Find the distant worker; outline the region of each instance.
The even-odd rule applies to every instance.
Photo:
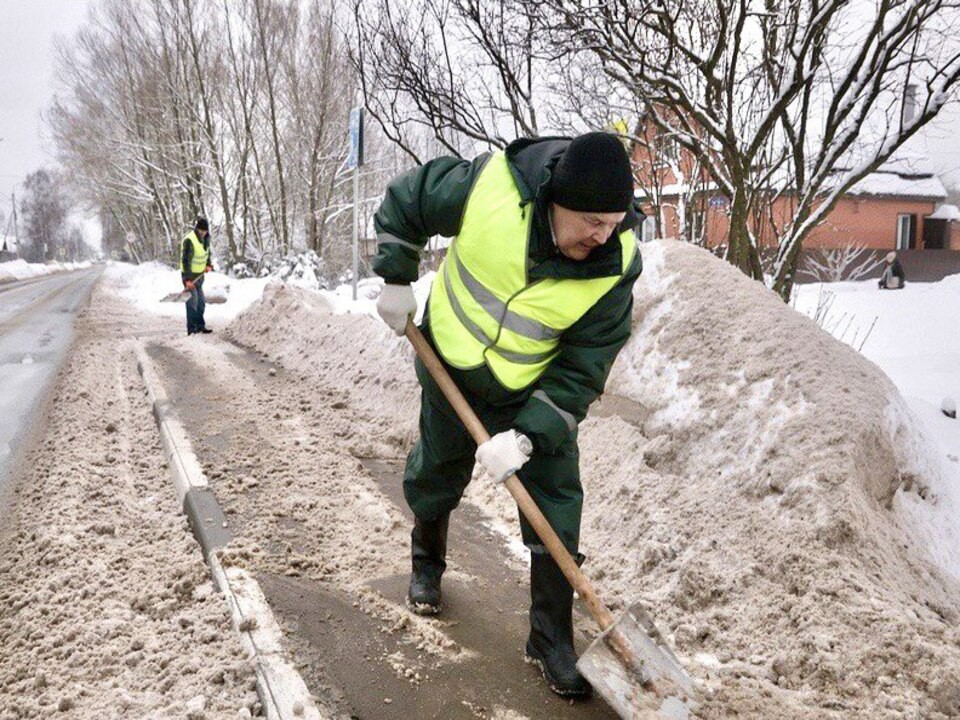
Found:
[[[891,251],[886,255],[884,268],[879,283],[879,289],[902,289],[905,285],[905,273],[895,251]]]
[[[204,321],[205,303],[203,288],[204,273],[212,271],[212,256],[210,248],[209,225],[205,217],[197,217],[194,230],[183,238],[181,245],[180,268],[183,285],[190,293],[186,306],[187,334],[212,333],[211,329],[207,328]]]
[[[577,558],[583,494],[579,476],[577,429],[592,402],[602,393],[612,364],[631,333],[632,288],[642,268],[635,230],[643,216],[635,209],[631,166],[622,142],[614,135],[596,132],[575,138],[522,139],[471,161],[442,156],[393,180],[374,218],[379,248],[372,267],[386,280],[377,308],[384,321],[400,336],[418,306],[410,283],[417,279],[420,252],[431,235],[455,237],[434,279],[421,328],[472,407],[493,437],[478,448],[418,359],[415,368],[421,384],[420,437],[407,458],[403,484],[405,497],[415,517],[412,539],[412,572],[407,601],[413,612],[425,615],[441,612],[441,577],[444,573],[449,515],[459,502],[477,462],[495,482],[517,475],[572,555]],[[531,606],[526,658],[538,665],[553,692],[571,697],[590,695],[590,684],[577,671],[572,628],[573,589],[524,517],[520,517],[522,536],[531,553]]]

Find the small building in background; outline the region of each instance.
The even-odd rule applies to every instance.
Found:
[[[929,156],[923,133],[912,138],[882,165],[856,183],[839,198],[827,217],[804,238],[802,255],[856,257],[878,260],[891,250],[897,250],[909,277],[916,280],[935,280],[960,271],[960,197],[951,197]],[[649,123],[640,125],[640,141],[635,143],[632,156],[638,187],[636,194],[647,216],[640,232],[643,241],[657,237],[678,238],[711,248],[722,248],[728,243],[730,200],[709,177],[703,162],[669,136],[663,136]],[[788,192],[771,193],[768,203],[759,203],[751,222],[764,259],[772,256],[778,245],[777,229],[787,225],[796,212],[797,199]],[[854,167],[852,157],[849,165],[839,164],[835,171],[838,179]]]
[[[826,219],[804,239],[806,249],[843,248],[853,245],[874,250],[960,249],[960,211],[948,202],[948,193],[942,182],[932,169],[928,160],[917,153],[896,156],[857,183],[841,197]],[[729,227],[727,221],[729,201],[712,183],[703,181],[700,188],[691,188],[685,184],[665,183],[660,193],[662,227],[659,234],[664,237],[695,237],[708,247],[725,246]],[[794,201],[788,194],[774,200],[766,210],[779,225],[793,213]],[[776,240],[769,223],[761,219],[758,236],[762,245],[774,247]],[[677,207],[684,203],[685,222],[682,226]]]
[[[8,236],[0,236],[0,262],[6,262],[14,260],[18,258],[17,244],[15,238]]]

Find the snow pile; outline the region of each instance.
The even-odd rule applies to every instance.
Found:
[[[588,497],[584,533],[586,549],[607,588],[627,602],[639,592],[674,633],[680,650],[697,656],[715,685],[717,707],[756,711],[767,706],[761,696],[781,688],[813,695],[803,704],[850,713],[888,708],[929,717],[960,712],[958,582],[928,564],[923,548],[912,545],[891,508],[907,496],[913,504],[936,504],[929,487],[948,483],[922,428],[888,378],[870,362],[782,303],[776,296],[701,249],[680,242],[644,245],[645,273],[637,288],[634,335],[615,366],[607,389],[642,403],[651,413],[640,429],[612,418],[584,423],[581,446]]]
[[[960,714],[960,586],[932,564],[915,528],[901,520],[935,514],[948,525],[942,490],[956,480],[897,389],[873,363],[821,330],[761,286],[703,250],[677,242],[644,244],[645,270],[635,292],[634,335],[615,365],[605,398],[580,428],[581,466],[586,495],[582,534],[587,572],[616,609],[640,599],[672,638],[689,668],[708,690],[704,714],[761,717],[950,717]],[[369,419],[341,429],[356,456],[401,456],[415,438],[418,390],[406,344],[373,318],[335,314],[332,301],[295,288],[273,286],[230,327],[231,336],[332,389]],[[515,512],[501,488],[475,481],[467,494],[495,520],[516,530]],[[950,553],[944,528],[929,528],[925,540]]]
[[[289,370],[332,379],[344,392],[361,396],[366,406],[378,409],[377,416],[388,421],[382,430],[368,435],[357,428],[343,428],[343,432],[364,445],[354,447],[354,455],[392,457],[413,440],[415,409],[413,399],[419,396],[412,366],[412,351],[405,339],[397,337],[383,324],[365,315],[336,314],[329,294],[314,293],[275,282],[267,286],[261,301],[239,316],[228,328],[227,337],[266,353]],[[390,416],[407,415],[406,422],[392,422]]]
[[[365,314],[375,318],[379,323],[379,316],[376,310],[376,302],[379,297],[383,287],[383,280],[379,277],[360,279],[357,284],[357,300],[353,300],[353,289],[351,283],[341,284],[331,291],[324,291],[320,294],[329,301],[334,312],[338,314]],[[430,271],[413,283],[413,290],[418,303],[418,309],[415,317],[416,323],[421,320],[435,272]]]
[[[327,290],[324,282],[317,279],[315,263],[308,260],[294,262],[298,256],[290,256],[272,265],[268,274],[255,278],[241,265],[239,277],[231,278],[217,271],[205,275],[204,288],[207,303],[205,317],[209,324],[227,324],[259,299],[268,285],[286,286],[315,291],[329,304],[327,311],[339,314],[364,314],[378,318],[375,307],[384,283],[379,277],[358,280],[357,300],[353,300],[353,285],[349,282]],[[104,275],[105,281],[115,293],[125,298],[141,309],[157,315],[181,318],[184,314],[183,303],[164,300],[183,290],[179,272],[159,262],[152,262],[135,265],[110,261]],[[420,304],[421,312],[427,297],[434,273],[430,272],[413,285]]]

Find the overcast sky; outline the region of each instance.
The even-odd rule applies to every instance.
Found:
[[[53,79],[54,63],[53,43],[55,36],[70,36],[83,24],[90,0],[0,0],[0,139],[0,202],[5,214],[9,216],[11,192],[21,186],[26,175],[43,166],[54,164],[53,150],[41,121],[41,115],[51,100],[54,89]]]

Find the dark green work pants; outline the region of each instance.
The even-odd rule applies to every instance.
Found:
[[[470,479],[475,460],[476,444],[418,358],[416,362],[416,371],[422,387],[420,422],[420,438],[407,458],[404,480],[404,494],[409,506],[417,517],[429,522],[450,512],[457,506]],[[575,435],[551,455],[536,452],[517,474],[522,483],[571,553],[577,554],[583,495],[579,475],[579,453]],[[510,429],[526,397],[519,404],[494,406],[465,391],[464,396],[491,435]],[[523,542],[535,552],[545,552],[542,544],[521,514],[520,518]]]

